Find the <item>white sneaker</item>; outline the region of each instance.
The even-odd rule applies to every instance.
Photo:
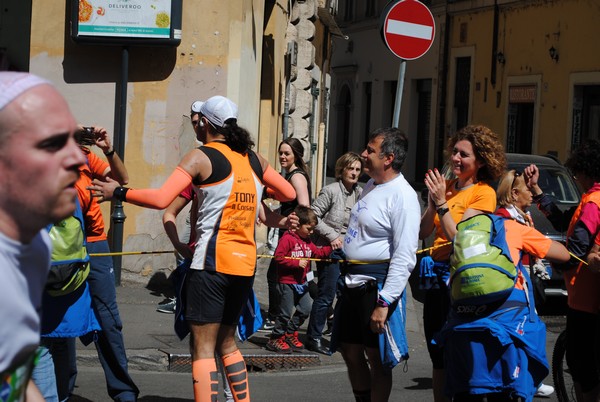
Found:
[[[552,394],[553,394],[555,390],[553,386],[547,385],[542,383],[538,388],[535,394],[535,396],[540,397],[548,397]]]
[[[169,302],[161,304],[158,305],[156,310],[161,313],[174,314],[176,310],[176,298],[174,297],[172,298],[171,298]]]

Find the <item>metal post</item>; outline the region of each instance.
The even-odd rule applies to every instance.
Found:
[[[394,112],[392,126],[398,128],[399,124],[399,120],[401,107],[402,96],[406,66],[406,63],[404,59],[401,59],[400,63],[396,94]]]
[[[118,131],[114,141],[114,146],[115,150],[124,163],[125,159],[125,143],[126,121],[127,97],[128,71],[129,55],[127,46],[122,48],[121,78],[118,89],[119,101],[118,105],[119,119]],[[113,203],[112,222],[112,240],[111,251],[118,253],[123,251],[123,227],[126,216],[124,212],[122,202],[118,200]],[[122,255],[113,256],[113,261],[115,280],[115,286],[120,286],[121,282]]]

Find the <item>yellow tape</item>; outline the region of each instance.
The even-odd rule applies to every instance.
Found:
[[[588,263],[580,258],[576,256],[570,252],[569,253],[571,256],[572,257],[579,261],[585,265],[588,265]]]
[[[285,259],[298,260],[305,260],[323,262],[334,262],[334,261],[351,264],[376,264],[389,262],[389,260],[366,261],[356,260],[336,260],[328,258],[324,259],[312,258],[290,257],[286,256]],[[120,252],[98,253],[92,253],[88,255],[91,257],[120,256],[137,255],[141,255],[174,253],[174,251],[136,251]],[[415,253],[419,254],[430,251],[437,248],[452,244],[452,242],[448,242],[435,246],[434,246],[419,250]],[[273,255],[258,254],[256,258],[275,258]]]
[[[172,250],[170,251],[142,251],[120,252],[98,253],[92,253],[88,255],[91,257],[116,256],[133,255],[157,254],[162,254],[169,253],[173,254],[175,252]]]
[[[452,244],[453,243],[449,241],[444,243],[443,243],[436,246],[433,246],[419,250],[417,250],[416,254],[418,254],[430,251],[444,246]]]

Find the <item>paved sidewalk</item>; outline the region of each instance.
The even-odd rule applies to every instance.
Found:
[[[136,284],[123,283],[121,287],[117,287],[117,298],[121,317],[123,324],[123,332],[129,360],[129,367],[134,370],[157,371],[167,371],[169,367],[169,354],[189,355],[188,338],[181,341],[175,334],[173,328],[174,315],[156,312],[156,306],[165,300],[164,294],[159,291],[149,289]],[[414,300],[409,293],[407,300],[407,330],[410,347],[424,344],[424,337],[422,327],[422,305]],[[248,341],[238,344],[243,355],[277,355],[264,349],[269,334],[260,332],[252,336]],[[266,273],[269,262],[269,258],[259,258],[254,290],[262,306],[266,308],[268,297],[266,279]],[[97,354],[93,345],[85,347],[78,341],[78,364],[82,366],[99,366]],[[315,355],[320,361],[320,365],[305,367],[307,369],[336,365],[345,365],[339,352],[330,357],[306,351],[315,362]],[[306,324],[304,324],[300,339],[304,337]]]

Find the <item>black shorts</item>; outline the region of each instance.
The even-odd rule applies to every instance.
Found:
[[[378,296],[378,291],[376,282],[372,282],[368,285],[364,285],[357,288],[350,288],[344,287],[342,295],[338,300],[338,304],[340,304],[339,316],[339,341],[342,343],[359,344],[372,348],[379,348],[379,334],[372,331],[370,327],[371,316],[376,304]]]
[[[433,289],[425,291],[425,298],[423,310],[423,315],[424,329],[428,350],[434,369],[444,369],[444,360],[443,349],[439,346],[431,342],[435,334],[441,330],[447,319],[450,306],[450,300],[447,287],[443,285],[443,289]]]
[[[590,392],[600,383],[598,362],[600,353],[600,326],[599,315],[580,311],[569,308],[567,311],[567,340],[566,355],[567,363],[574,381],[580,383],[583,392]]]
[[[226,325],[237,325],[242,309],[248,298],[253,285],[254,277],[231,275],[211,271],[191,269],[188,274],[186,281],[186,306],[185,317],[187,321],[202,323],[218,323]]]

